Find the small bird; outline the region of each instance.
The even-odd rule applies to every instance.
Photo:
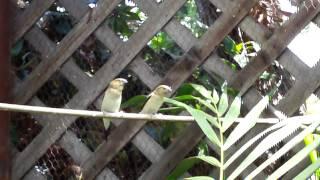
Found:
[[[168,97],[172,91],[172,90],[169,86],[165,85],[160,85],[148,96],[150,97],[149,99],[144,106],[141,112],[139,113],[144,114],[155,114],[159,110],[162,105],[164,101],[164,97]]]
[[[127,82],[127,80],[122,78],[118,78],[111,81],[106,91],[103,99],[101,107],[101,111],[110,112],[119,112],[122,99],[122,93],[124,86]],[[109,128],[110,124],[110,119],[108,118],[103,118],[103,122],[106,130]]]

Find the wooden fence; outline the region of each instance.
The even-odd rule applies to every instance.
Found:
[[[100,26],[121,1],[117,0],[100,0],[97,7],[91,13],[85,1],[59,0],[60,4],[65,8],[78,23],[72,29],[58,44],[49,39],[35,24],[42,15],[56,1],[52,0],[33,0],[27,8],[22,11],[17,9],[14,24],[12,43],[16,43],[23,37],[40,55],[41,61],[30,74],[23,80],[17,80],[14,92],[14,102],[20,104],[27,104],[42,106],[46,106],[36,95],[43,85],[57,72],[63,75],[78,90],[63,107],[78,109],[86,109],[90,104],[100,107],[102,93],[110,81],[119,75],[124,69],[128,69],[135,73],[138,77],[149,89],[153,89],[159,84],[166,84],[171,86],[174,91],[189,77],[196,68],[201,66],[208,74],[217,75],[227,80],[229,85],[239,90],[243,95],[245,107],[249,109],[257,103],[261,97],[257,90],[253,85],[258,76],[276,60],[295,78],[295,82],[288,92],[274,108],[283,112],[288,116],[292,115],[309,96],[314,93],[320,96],[320,67],[319,63],[312,68],[308,67],[294,54],[287,47],[291,40],[311,21],[320,26],[320,2],[316,0],[302,2],[298,12],[280,27],[272,31],[257,22],[247,13],[256,4],[257,0],[210,0],[213,5],[222,10],[222,14],[218,18],[200,39],[195,38],[190,31],[173,17],[187,0],[166,0],[159,4],[152,0],[136,0],[138,7],[148,15],[147,19],[131,37],[125,43],[107,26]],[[131,142],[152,163],[141,175],[138,179],[163,179],[199,142],[203,137],[203,133],[195,123],[188,125],[178,137],[165,149],[143,130],[146,121],[115,123],[115,128],[108,137],[108,141],[104,141],[92,152],[83,142],[79,141],[77,135],[69,128],[76,121],[77,117],[66,117],[58,118],[50,115],[44,116],[34,116],[42,128],[29,144],[20,152],[14,152],[12,172],[13,179],[47,179],[36,170],[35,166],[39,159],[54,145],[61,147],[83,171],[84,179],[120,179],[106,166],[124,146]],[[232,30],[238,26],[251,38],[263,47],[256,57],[245,68],[236,72],[223,62],[214,50]],[[154,35],[161,30],[165,32],[181,47],[184,52],[183,56],[170,69],[163,77],[155,72],[144,60],[140,52]],[[85,74],[73,60],[72,55],[89,36],[94,36],[106,47],[112,52],[112,56],[91,78]],[[267,112],[267,116],[276,116],[270,112]],[[286,176],[289,178],[293,175],[289,172]],[[260,126],[254,131],[258,131],[264,126]]]

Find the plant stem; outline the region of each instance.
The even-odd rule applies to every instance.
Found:
[[[224,141],[223,136],[222,125],[222,121],[221,123],[220,119],[218,115],[218,120],[220,124],[220,130],[219,128],[220,134],[220,147],[221,145],[220,150],[220,175],[219,173],[220,178],[218,179],[223,180],[224,178],[224,167],[223,169],[224,161],[224,152],[223,147]]]

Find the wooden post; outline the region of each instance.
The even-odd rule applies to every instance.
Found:
[[[10,46],[10,37],[9,35],[11,26],[10,21],[11,16],[9,7],[10,1],[8,0],[1,0],[0,3],[0,102],[10,102],[11,98],[10,93],[11,82],[9,77],[10,73],[10,56],[9,52]],[[0,180],[9,180],[10,178],[11,167],[9,143],[9,121],[10,117],[8,112],[2,111],[0,113]]]

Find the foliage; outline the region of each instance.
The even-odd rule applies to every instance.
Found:
[[[109,19],[108,18],[108,23],[112,30],[118,34],[123,40],[127,40],[138,28],[146,19],[146,18],[145,14],[136,7],[134,6],[130,6],[125,3],[125,1],[122,1],[118,6],[112,13]]]
[[[228,97],[226,87],[223,87],[222,92],[219,96],[215,89],[209,90],[204,87],[199,85],[191,84],[192,88],[197,91],[200,96],[184,95],[175,97],[174,99],[166,98],[166,102],[175,106],[182,107],[190,113],[195,119],[197,123],[207,137],[220,151],[220,160],[216,157],[207,155],[200,155],[188,158],[182,161],[168,177],[168,179],[177,179],[195,164],[201,161],[206,162],[220,169],[220,179],[225,179],[225,171],[236,159],[241,158],[243,159],[239,166],[233,167],[233,171],[226,179],[236,179],[242,173],[244,169],[250,165],[267,150],[276,145],[290,135],[294,137],[289,141],[269,158],[260,165],[247,176],[246,179],[252,179],[264,169],[291,149],[297,144],[303,140],[306,135],[314,131],[320,125],[320,121],[313,121],[310,125],[303,129],[301,129],[304,122],[298,119],[289,121],[285,120],[271,126],[247,141],[244,145],[240,147],[233,153],[231,157],[225,160],[225,152],[233,146],[241,138],[245,136],[247,132],[255,126],[257,119],[269,102],[269,97],[266,96],[255,106],[251,110],[239,124],[235,126],[235,120],[240,114],[240,110],[241,102],[240,97],[236,96],[230,106],[228,104]],[[277,179],[297,164],[315,148],[320,144],[320,140],[317,139],[301,150],[286,163],[284,164],[270,176],[270,179]],[[248,156],[242,157],[240,156],[250,148],[254,144],[258,144],[250,151]],[[187,104],[183,102],[192,101],[201,104],[201,108],[193,103]],[[190,179],[213,179],[210,177],[194,177]],[[300,132],[293,135],[292,134],[300,129]],[[229,127],[235,127],[232,131]]]
[[[198,38],[202,36],[205,32],[208,27],[201,22],[200,19],[198,12],[197,6],[196,5],[195,0],[187,0],[187,1],[183,7],[177,12],[176,17],[181,23],[181,24],[185,26]]]

